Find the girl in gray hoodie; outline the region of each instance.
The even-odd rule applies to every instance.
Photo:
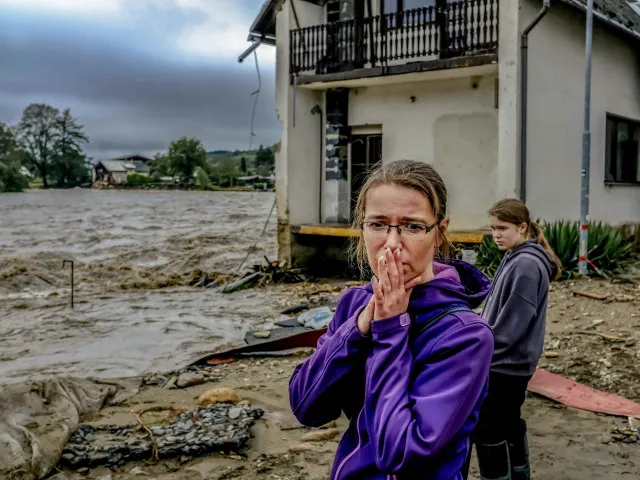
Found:
[[[528,383],[534,373],[543,350],[549,282],[560,277],[561,263],[550,247],[540,226],[531,220],[529,211],[525,204],[518,199],[504,199],[494,205],[490,211],[490,221],[493,237],[500,250],[506,252],[497,272],[482,314],[494,332],[495,346],[490,373],[488,395],[483,403],[478,424],[473,436],[482,480],[527,480],[531,479],[526,432],[526,422],[521,417],[521,407],[524,402]]]

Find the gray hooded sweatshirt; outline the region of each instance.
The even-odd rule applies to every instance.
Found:
[[[495,339],[495,348],[491,370],[498,373],[522,376],[529,376],[534,373],[544,347],[549,280],[555,276],[557,268],[551,256],[534,240],[527,240],[505,254],[494,279],[492,288],[482,314],[493,330]]]

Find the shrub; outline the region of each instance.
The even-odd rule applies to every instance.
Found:
[[[196,174],[197,184],[204,189],[208,189],[212,187],[212,183],[209,177],[205,171],[202,167],[197,167],[196,170]]]
[[[632,256],[632,239],[623,237],[618,228],[598,222],[591,222],[589,226],[588,258],[590,263],[588,267],[591,271],[601,276],[623,271],[627,260]],[[551,247],[561,261],[563,268],[563,279],[571,278],[578,273],[579,240],[579,222],[563,220],[541,224]],[[486,275],[494,276],[501,259],[502,254],[491,237],[485,236],[482,243],[477,247],[477,265]]]
[[[132,173],[127,176],[126,182],[128,186],[141,186],[153,182],[153,180],[150,176],[142,174],[136,173]]]

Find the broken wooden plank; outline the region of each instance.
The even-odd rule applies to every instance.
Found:
[[[609,295],[604,295],[588,292],[575,290],[571,290],[571,294],[575,296],[580,296],[596,300],[603,301],[607,300],[608,296]]]

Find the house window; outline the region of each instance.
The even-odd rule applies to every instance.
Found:
[[[605,181],[608,183],[631,184],[636,184],[640,185],[640,121],[636,121],[609,114],[607,117],[607,140]]]

